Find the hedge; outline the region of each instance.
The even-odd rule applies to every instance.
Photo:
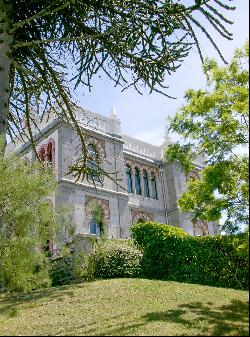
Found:
[[[199,237],[191,236],[184,232],[181,228],[150,222],[140,223],[131,226],[132,237],[135,241],[144,251],[141,264],[142,272],[145,277],[159,279],[221,287],[248,290],[248,274],[249,270],[248,255],[248,233],[234,235],[220,236],[222,235]]]

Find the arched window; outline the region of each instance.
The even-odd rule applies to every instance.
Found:
[[[48,163],[52,165],[53,163],[53,151],[52,147],[53,147],[52,143],[49,142],[48,144],[47,151],[47,157]]]
[[[144,169],[143,172],[143,181],[144,191],[144,195],[145,197],[149,197],[150,196],[149,189],[148,176],[146,171]]]
[[[136,194],[141,195],[141,190],[140,177],[140,173],[138,168],[136,166],[135,171],[135,186]]]
[[[152,173],[151,174],[151,186],[152,194],[152,198],[157,199],[158,199],[157,192],[157,188],[155,175]]]
[[[97,164],[98,162],[98,153],[96,149],[95,145],[91,144],[88,144],[88,151],[89,159],[87,163],[88,167],[93,171],[88,177],[89,179],[97,181],[101,181],[100,178],[101,177],[97,174],[98,168]]]
[[[95,219],[92,218],[90,222],[90,234],[94,234],[98,236],[100,236],[101,233],[100,228]]]
[[[45,167],[46,166],[49,165],[54,166],[55,162],[55,142],[53,138],[49,139],[48,143],[46,144],[41,145],[39,151],[39,156],[42,162],[44,162]]]
[[[94,234],[99,237],[103,235],[105,233],[104,226],[105,228],[104,212],[102,208],[99,204],[96,204],[92,210],[92,217],[90,221],[90,233],[93,234]]]
[[[126,173],[127,189],[128,193],[133,193],[132,185],[132,181],[131,168],[129,165],[126,165]]]
[[[97,152],[95,145],[91,144],[88,144],[88,152],[89,156],[95,160],[97,160],[98,155]]]

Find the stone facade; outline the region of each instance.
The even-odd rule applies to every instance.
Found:
[[[213,235],[217,233],[218,229],[216,225],[211,223],[192,223],[188,214],[181,214],[177,206],[177,201],[180,195],[185,191],[187,179],[197,178],[201,163],[197,162],[197,170],[189,177],[185,177],[177,163],[163,163],[162,159],[164,150],[169,141],[168,136],[160,147],[121,134],[121,123],[114,111],[109,118],[78,107],[75,107],[75,113],[78,121],[85,132],[86,143],[94,146],[99,156],[102,167],[105,171],[115,173],[114,178],[119,180],[119,185],[105,176],[101,182],[96,181],[98,194],[93,184],[85,180],[76,182],[73,176],[68,173],[69,164],[78,158],[80,149],[78,136],[73,127],[60,120],[57,115],[48,113],[39,124],[41,132],[36,132],[37,151],[42,159],[51,163],[58,183],[58,189],[51,199],[56,210],[62,206],[67,208],[71,216],[71,221],[76,227],[76,234],[90,234],[93,220],[91,210],[95,202],[102,208],[105,222],[105,230],[109,237],[118,238],[130,238],[130,226],[139,220],[150,220],[183,228],[187,232],[192,235]],[[17,141],[8,145],[8,150],[17,152],[27,161],[35,161],[35,155],[28,142]]]

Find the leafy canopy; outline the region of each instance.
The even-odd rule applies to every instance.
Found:
[[[215,0],[196,0],[191,2],[167,0],[60,0],[0,0],[0,7],[3,38],[0,44],[9,45],[4,49],[10,62],[5,63],[4,56],[1,60],[0,77],[4,74],[10,79],[3,91],[3,96],[0,100],[8,107],[8,112],[0,111],[0,133],[7,133],[12,138],[23,133],[23,119],[26,118],[27,132],[33,145],[32,123],[36,126],[36,121],[31,113],[31,108],[39,112],[41,119],[46,110],[54,107],[56,102],[61,109],[55,111],[61,118],[74,126],[77,131],[82,147],[82,155],[72,169],[78,178],[88,176],[86,164],[89,159],[83,131],[79,126],[75,117],[74,106],[71,101],[69,88],[81,85],[91,88],[92,78],[96,75],[105,75],[124,89],[133,86],[140,92],[143,87],[149,88],[150,92],[155,91],[166,94],[164,83],[166,73],[170,75],[175,72],[192,47],[196,46],[202,59],[202,54],[196,31],[201,30],[223,58],[218,48],[205,27],[204,20],[220,34],[227,39],[232,39],[232,35],[225,26],[233,23],[224,16],[224,12],[235,9],[225,1]],[[69,77],[68,63],[76,67],[76,72]]]
[[[200,179],[189,179],[187,186],[187,190],[179,200],[179,205],[182,211],[188,211],[193,213],[193,220],[218,221],[225,211],[226,219],[222,229],[231,233],[236,232],[241,224],[248,224],[249,218],[248,214],[249,200],[249,157],[247,149],[249,145],[249,72],[248,67],[249,45],[247,41],[243,48],[237,49],[229,65],[221,68],[215,60],[206,60],[203,67],[207,80],[207,88],[203,90],[196,90],[190,89],[186,91],[186,99],[187,103],[171,120],[170,129],[183,137],[185,141],[184,145],[177,143],[168,147],[166,151],[166,160],[176,160],[180,162],[184,171],[187,175],[196,168],[192,160],[198,155],[204,156],[206,166],[199,171]]]

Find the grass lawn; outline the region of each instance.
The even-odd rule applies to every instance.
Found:
[[[86,335],[99,336],[195,336],[199,335],[212,336],[249,336],[248,309],[248,292],[244,291],[156,280],[138,279],[112,279],[110,280],[99,280],[94,282],[75,285],[57,287],[42,291],[37,291],[27,295],[20,295],[0,294],[0,335],[8,336],[12,335],[17,336],[37,335],[48,336]]]

